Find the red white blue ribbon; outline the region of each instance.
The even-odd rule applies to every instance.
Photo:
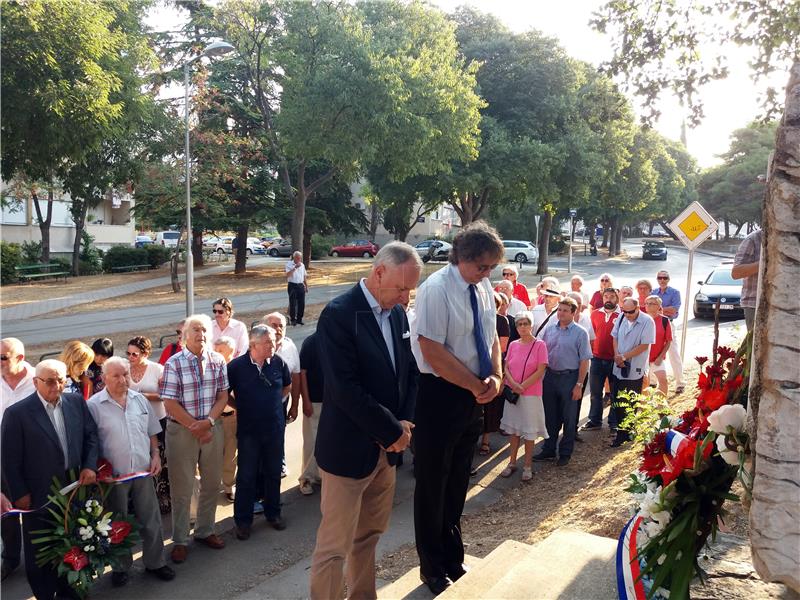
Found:
[[[640,577],[641,570],[638,558],[637,536],[640,525],[643,519],[637,515],[630,519],[622,530],[619,538],[616,556],[616,566],[619,600],[645,600],[646,596],[643,583]]]
[[[686,435],[671,429],[667,431],[665,443],[667,452],[673,457],[677,456],[680,449],[689,441]]]

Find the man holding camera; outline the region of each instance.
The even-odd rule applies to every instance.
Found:
[[[621,392],[641,392],[643,379],[646,374],[648,365],[650,345],[655,343],[655,323],[650,316],[640,311],[638,299],[629,296],[621,304],[623,316],[617,319],[612,333],[614,352],[614,362],[612,384],[612,396],[616,407],[617,423],[621,426],[627,412],[627,399],[618,397]],[[610,447],[618,447],[630,439],[627,431],[618,426],[616,437]]]

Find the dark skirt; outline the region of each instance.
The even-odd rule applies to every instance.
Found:
[[[502,397],[498,396],[488,403],[482,406],[483,412],[483,433],[493,433],[500,430],[500,423],[503,415],[504,401]]]
[[[166,514],[171,512],[170,490],[168,472],[165,450],[165,434],[167,422],[167,417],[160,420],[162,431],[157,435],[158,441],[159,453],[161,461],[162,469],[158,477],[154,478],[154,481],[161,514]]]

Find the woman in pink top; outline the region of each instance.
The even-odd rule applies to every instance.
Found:
[[[548,361],[546,345],[541,341],[535,339],[532,333],[533,315],[526,310],[516,317],[516,325],[520,339],[509,344],[505,368],[505,384],[520,395],[516,405],[505,401],[501,428],[510,435],[509,464],[501,473],[501,477],[510,477],[517,468],[517,455],[521,438],[524,442],[524,463],[521,481],[530,481],[532,477],[532,455],[535,442],[539,438],[548,438],[542,399],[542,381]]]

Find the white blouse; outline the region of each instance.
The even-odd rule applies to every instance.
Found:
[[[131,382],[130,389],[142,393],[159,393],[159,381],[163,374],[163,366],[156,362],[146,360],[146,368],[141,380],[136,383],[131,376]],[[166,417],[166,410],[162,400],[154,402],[150,400],[150,404],[157,419],[162,419]]]

